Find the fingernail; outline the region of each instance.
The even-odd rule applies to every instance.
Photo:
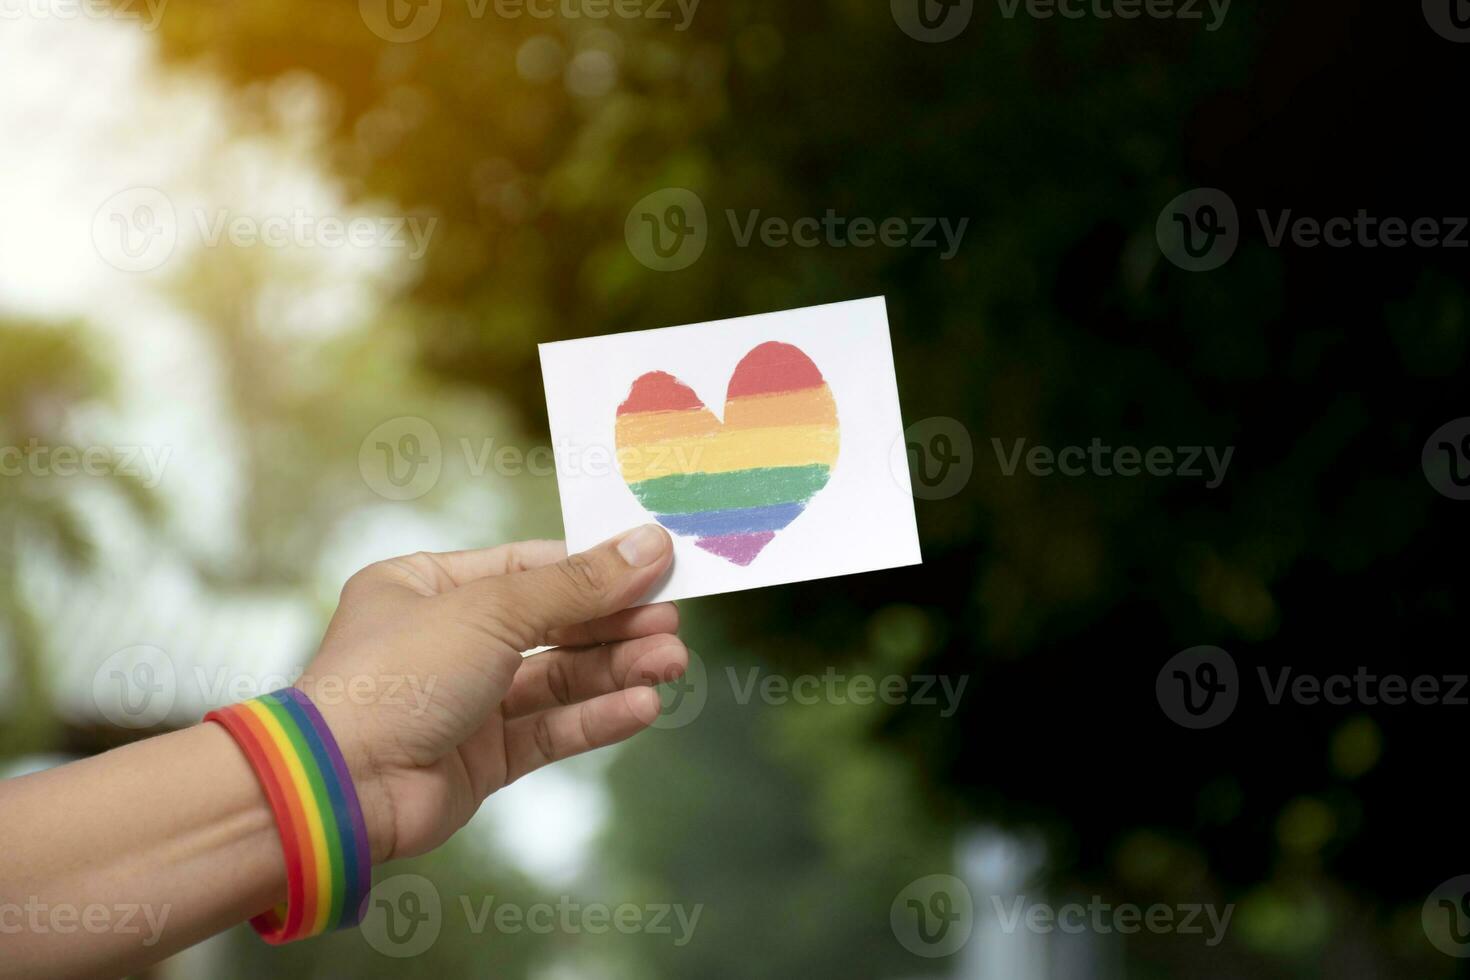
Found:
[[[650,565],[662,555],[666,547],[667,535],[658,525],[651,524],[642,526],[626,535],[617,545],[618,552],[631,567],[644,567]]]

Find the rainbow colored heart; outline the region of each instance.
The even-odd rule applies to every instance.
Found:
[[[738,364],[727,387],[724,421],[716,417],[690,387],[663,371],[641,374],[617,411],[616,440],[621,473],[638,501],[674,534],[695,537],[697,546],[740,566],[749,566],[776,535],[802,513],[810,499],[827,484],[839,452],[840,438],[836,402],[820,370],[802,350],[790,344],[769,341],[752,349]]]

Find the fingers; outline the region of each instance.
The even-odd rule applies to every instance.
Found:
[[[431,556],[441,565],[454,581],[456,587],[484,578],[515,573],[552,564],[565,558],[567,553],[565,543],[558,540],[530,540],[510,543],[496,547],[435,554]]]
[[[603,695],[579,704],[554,708],[508,722],[505,729],[506,783],[511,782],[549,763],[622,741],[649,726],[658,716],[661,705],[659,694],[651,687],[636,687]]]
[[[425,596],[438,595],[482,579],[516,573],[553,564],[566,558],[566,546],[562,541],[533,540],[510,543],[491,548],[441,553],[420,552],[379,562],[362,569],[353,579],[373,585],[394,584],[408,587]]]
[[[609,643],[662,633],[677,633],[680,621],[678,609],[671,601],[624,610],[594,621],[551,630],[545,638],[548,645],[575,647]]]
[[[553,630],[605,617],[624,609],[646,594],[672,562],[672,543],[667,532],[659,525],[646,525],[580,554],[572,555],[554,563],[515,573],[472,581],[457,591],[461,602],[482,627],[520,651],[536,646]]]
[[[518,718],[546,709],[575,704],[633,686],[650,686],[671,681],[682,675],[688,664],[688,649],[676,636],[661,634],[616,643],[603,647],[577,649],[561,648],[532,656],[523,663],[502,705],[506,718]]]

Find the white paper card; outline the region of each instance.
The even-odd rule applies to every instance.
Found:
[[[671,530],[676,552],[672,570],[644,601],[680,599],[921,563],[885,301],[879,297],[791,311],[540,345],[540,352],[567,544],[572,552],[588,549],[630,528],[656,520]]]

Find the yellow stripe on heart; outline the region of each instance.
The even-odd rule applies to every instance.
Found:
[[[628,483],[695,473],[722,473],[742,470],[817,465],[832,466],[838,457],[839,433],[833,426],[808,425],[804,426],[771,426],[739,429],[724,428],[696,438],[671,439],[634,445],[626,444],[619,430],[618,467]]]

